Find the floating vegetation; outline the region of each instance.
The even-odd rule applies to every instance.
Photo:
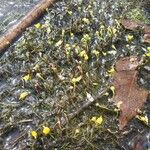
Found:
[[[149,46],[143,43],[141,37],[141,32],[126,31],[120,24],[120,20],[124,17],[124,13],[135,5],[135,3],[122,2],[122,0],[109,0],[105,1],[95,0],[72,0],[68,1],[59,1],[54,4],[53,8],[50,8],[42,20],[28,29],[18,41],[1,57],[0,66],[0,103],[1,115],[0,134],[3,139],[1,145],[2,149],[13,149],[17,148],[22,149],[59,149],[63,150],[70,149],[99,149],[104,150],[129,149],[127,138],[132,139],[128,135],[124,137],[119,130],[117,118],[119,112],[113,104],[111,99],[115,91],[114,87],[110,83],[111,78],[115,70],[114,66],[115,62],[119,56],[141,55],[146,55],[146,63],[141,67],[145,68],[144,76],[140,77],[141,84],[147,82],[144,77],[148,78],[149,64]],[[133,135],[139,131],[143,130],[143,124],[134,119],[126,129]],[[146,122],[145,133],[148,129],[149,123],[143,118],[139,118]],[[150,111],[148,107],[144,109],[146,115]],[[149,83],[146,88],[150,88]]]

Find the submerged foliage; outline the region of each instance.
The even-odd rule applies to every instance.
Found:
[[[117,121],[117,112],[114,105],[110,102],[113,92],[110,90],[98,99],[99,104],[94,104],[79,115],[73,119],[70,119],[71,114],[77,111],[88,101],[93,101],[94,97],[102,90],[112,88],[109,84],[109,80],[114,72],[114,63],[119,56],[138,55],[143,55],[147,50],[147,46],[143,44],[140,38],[140,33],[129,33],[124,30],[120,24],[120,20],[123,16],[125,3],[120,0],[115,1],[111,0],[104,1],[96,0],[71,0],[66,2],[57,2],[54,7],[49,9],[46,16],[40,21],[26,31],[16,44],[12,47],[12,51],[7,52],[1,59],[0,79],[2,83],[0,94],[1,101],[0,106],[2,113],[1,117],[2,135],[4,138],[3,146],[7,148],[18,146],[18,147],[49,149],[56,148],[61,149],[97,149],[101,146],[101,150],[106,149],[116,150],[123,147],[119,140],[121,135],[118,130]],[[13,134],[12,129],[15,129],[15,137]],[[5,144],[5,141],[10,144]],[[126,141],[126,148],[128,146]]]

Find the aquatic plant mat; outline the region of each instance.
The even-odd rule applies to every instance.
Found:
[[[145,56],[145,61],[139,68],[139,85],[149,90],[150,88],[150,79],[149,75],[150,69],[150,46],[143,43],[141,30],[133,31],[126,30],[121,26],[120,21],[123,18],[137,19],[145,23],[149,21],[145,8],[149,4],[142,1],[133,1],[109,0],[105,1],[95,0],[72,0],[68,1],[59,1],[55,3],[53,7],[48,10],[48,14],[38,23],[29,28],[23,35],[0,59],[0,137],[0,149],[5,150],[25,150],[29,149],[42,150],[72,150],[129,150],[133,137],[139,134],[149,134],[149,129],[150,109],[149,98],[141,111],[140,115],[131,120],[121,132],[118,126],[118,119],[119,111],[112,100],[114,89],[111,83],[115,63],[118,58],[132,55]],[[143,17],[138,15],[143,13]]]

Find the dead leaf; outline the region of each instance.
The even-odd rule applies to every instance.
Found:
[[[148,25],[144,26],[144,34],[150,34],[150,26],[146,26]]]
[[[144,23],[133,21],[135,20],[123,19],[121,22],[121,23],[125,29],[132,30],[134,31],[139,28],[143,28],[144,30],[144,35],[143,40],[144,38],[144,43],[149,43],[150,45],[150,26],[146,25],[142,24]]]
[[[125,28],[129,30],[135,30],[140,27],[142,26],[142,24],[132,20],[127,19],[123,19],[121,22],[121,23],[124,27]]]
[[[144,26],[144,42],[146,43],[150,43],[150,26]]]
[[[120,58],[116,63],[116,72],[114,75],[113,80],[113,84],[115,88],[115,94],[114,98],[113,98],[116,104],[116,105],[120,104],[120,110],[121,112],[119,118],[119,125],[120,131],[128,122],[128,121],[137,115],[139,109],[141,109],[148,95],[148,91],[147,90],[142,88],[137,84],[138,74],[137,68],[141,62],[142,59],[136,56],[132,56],[128,57]]]
[[[144,41],[145,43],[149,43],[150,45],[150,34],[144,34]]]

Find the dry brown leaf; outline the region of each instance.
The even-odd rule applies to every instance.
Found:
[[[150,45],[150,26],[146,25],[142,24],[144,23],[137,22],[133,20],[125,19],[124,18],[121,22],[121,23],[124,27],[126,29],[135,31],[133,30],[136,30],[138,28],[143,28],[144,30],[144,37],[143,38],[145,43],[149,43]]]
[[[113,84],[115,88],[115,93],[114,100],[117,106],[118,102],[120,105],[120,110],[121,112],[119,118],[119,126],[120,130],[127,124],[130,119],[137,115],[139,109],[141,109],[143,105],[146,100],[148,95],[148,91],[147,90],[140,87],[139,86],[137,83],[137,78],[138,80],[137,74],[138,76],[138,71],[136,70],[138,66],[142,61],[141,58],[140,58],[136,56],[132,56],[128,57],[120,58],[116,63],[116,72],[114,75],[113,80]]]
[[[127,19],[123,19],[121,22],[121,23],[124,27],[125,28],[131,30],[135,30],[143,25],[141,25],[141,24],[135,21]]]
[[[146,43],[150,43],[150,26],[144,26],[144,42]]]
[[[144,26],[144,34],[150,34],[150,26],[146,26],[148,25]]]
[[[150,45],[150,34],[144,34],[144,41],[145,43],[149,43]]]

